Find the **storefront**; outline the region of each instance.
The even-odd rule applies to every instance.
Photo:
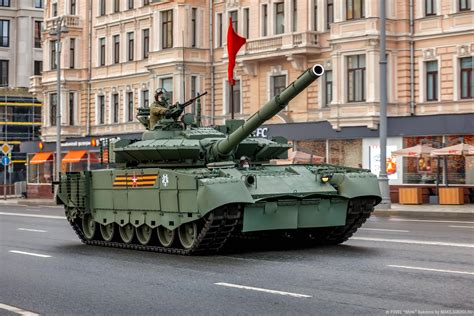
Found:
[[[51,182],[53,181],[56,169],[56,143],[30,142],[26,142],[22,144],[21,150],[26,153],[27,167],[27,198],[52,198]],[[61,164],[61,172],[70,172],[88,170],[93,170],[106,167],[102,163],[101,158],[100,139],[89,137],[87,138],[69,139],[61,144],[62,155]],[[141,135],[134,134],[123,136],[109,136],[115,138],[119,137],[126,138],[139,138]]]
[[[429,196],[435,194],[436,181],[439,173],[439,185],[460,186],[465,188],[465,201],[472,203],[474,188],[474,156],[448,156],[446,166],[443,161],[438,164],[437,158],[427,156],[419,157],[394,157],[391,153],[397,150],[419,144],[427,144],[435,148],[439,148],[464,142],[464,143],[474,145],[474,114],[454,115],[419,116],[407,117],[388,117],[387,162],[387,172],[391,189],[392,202],[398,202],[398,188],[409,186],[420,186],[424,188],[424,201],[428,201]],[[343,128],[339,131],[334,130],[328,122],[310,122],[306,123],[294,123],[262,126],[257,132],[257,136],[265,137],[284,136],[293,144],[294,149],[323,157],[326,163],[356,167],[361,167],[369,169],[377,175],[380,170],[380,151],[378,130],[371,130],[365,127],[351,127]]]

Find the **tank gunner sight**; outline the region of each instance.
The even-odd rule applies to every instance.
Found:
[[[155,100],[149,108],[138,108],[137,119],[149,130],[154,130],[158,123],[164,123],[160,125],[167,125],[175,123],[181,115],[186,107],[194,103],[198,99],[207,94],[207,92],[202,93],[191,99],[183,103],[176,102],[174,105],[171,105],[165,89],[161,88],[156,90],[154,98]]]

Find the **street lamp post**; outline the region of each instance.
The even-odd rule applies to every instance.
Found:
[[[56,36],[56,53],[55,60],[56,58],[57,81],[56,104],[56,170],[55,175],[56,181],[60,181],[61,162],[62,158],[61,153],[61,81],[60,77],[61,73],[61,65],[60,61],[61,51],[61,33],[68,33],[68,28],[64,24],[65,21],[63,17],[59,17],[55,22],[49,33],[52,36]]]
[[[391,207],[389,184],[386,168],[387,133],[387,79],[386,70],[387,66],[386,49],[386,34],[385,30],[386,16],[386,11],[385,0],[379,0],[380,20],[380,99],[380,118],[379,127],[380,149],[380,164],[379,183],[382,197],[382,201],[379,207],[386,209],[390,209]]]

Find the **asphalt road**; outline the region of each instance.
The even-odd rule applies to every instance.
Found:
[[[346,315],[350,314],[365,315],[467,315],[474,314],[474,221],[458,219],[428,219],[371,217],[364,227],[351,240],[340,246],[292,250],[251,250],[206,257],[188,257],[82,245],[70,228],[60,208],[36,206],[0,205],[0,315],[12,315],[26,311],[41,314],[113,315],[198,314]]]

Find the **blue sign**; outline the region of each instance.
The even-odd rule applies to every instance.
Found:
[[[7,156],[3,156],[1,160],[1,161],[4,166],[8,166],[10,163],[10,158]]]

